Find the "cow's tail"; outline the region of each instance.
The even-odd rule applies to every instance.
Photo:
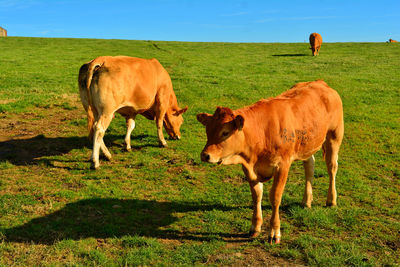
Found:
[[[95,130],[93,128],[95,118],[94,118],[96,110],[93,104],[92,98],[90,90],[92,80],[94,73],[104,65],[104,60],[99,60],[102,58],[97,58],[83,65],[80,69],[78,82],[80,91],[81,101],[84,107],[87,112],[87,126],[89,133],[89,138],[91,141]]]
[[[93,74],[97,71],[103,66],[105,62],[104,58],[100,57],[98,58],[97,58],[88,63],[89,65],[87,70],[86,81],[86,87],[88,91],[90,90],[91,82],[92,82]]]

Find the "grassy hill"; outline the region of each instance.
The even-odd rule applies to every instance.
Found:
[[[400,45],[384,43],[327,43],[322,45],[320,56],[312,57],[307,43],[275,44],[197,43],[76,39],[50,39],[9,37],[0,39],[0,265],[92,265],[96,266],[145,265],[254,265],[258,264],[339,266],[346,265],[400,265]],[[345,135],[339,156],[339,170],[337,176],[338,207],[324,208],[328,186],[328,176],[320,151],[316,156],[313,208],[305,210],[300,206],[305,182],[302,164],[296,161],[292,166],[281,204],[282,244],[271,246],[265,242],[265,233],[255,240],[247,240],[244,235],[249,230],[252,211],[250,190],[240,166],[214,166],[200,162],[199,154],[206,142],[204,127],[196,121],[195,115],[200,112],[212,113],[217,105],[238,108],[264,98],[280,94],[297,82],[323,79],[342,96],[345,116]],[[180,106],[189,106],[182,129],[182,141],[168,140],[169,148],[158,148],[155,122],[138,117],[132,137],[132,152],[123,151],[125,123],[122,117],[116,116],[106,134],[105,140],[113,156],[113,162],[101,161],[101,168],[96,171],[90,170],[91,145],[87,139],[86,117],[78,96],[77,75],[82,64],[100,55],[124,55],[157,59],[169,71]],[[264,230],[271,213],[267,194],[271,183],[266,182],[263,202]]]

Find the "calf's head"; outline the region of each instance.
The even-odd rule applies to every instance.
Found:
[[[181,138],[180,128],[184,120],[182,114],[187,111],[188,107],[186,107],[182,109],[171,109],[173,110],[167,112],[166,116],[164,118],[164,127],[168,134],[171,138],[176,140]]]
[[[201,113],[197,115],[197,120],[205,126],[206,126],[207,142],[201,154],[201,160],[210,163],[229,164],[228,160],[239,153],[244,142],[244,134],[242,130],[244,125],[244,118],[240,115],[235,115],[231,109],[224,107],[217,107],[217,108],[213,115],[205,113]]]

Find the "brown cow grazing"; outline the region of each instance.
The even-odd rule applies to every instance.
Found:
[[[103,55],[83,65],[80,69],[78,80],[81,100],[88,116],[88,122],[89,138],[93,138],[92,167],[99,168],[99,153],[100,147],[106,158],[111,159],[111,155],[104,143],[103,137],[116,111],[126,118],[127,126],[127,132],[125,137],[126,149],[131,150],[130,135],[135,126],[135,116],[140,114],[151,120],[155,119],[156,123],[159,142],[161,146],[167,146],[162,129],[163,125],[172,139],[181,139],[180,128],[183,121],[182,115],[188,108],[180,109],[174,92],[169,74],[156,59],[145,59],[123,56],[112,57]]]
[[[272,214],[270,222],[269,242],[280,243],[281,234],[280,230],[279,207],[291,164],[295,160],[302,160],[305,170],[306,181],[303,202],[304,206],[311,207],[312,197],[312,182],[314,171],[314,155],[322,146],[328,171],[330,182],[326,204],[330,206],[336,206],[336,198],[335,177],[338,167],[338,152],[342,141],[344,130],[342,104],[340,96],[322,80],[298,83],[289,90],[274,98],[263,99],[250,106],[235,110],[224,107],[218,107],[213,115],[205,113],[197,114],[197,120],[206,126],[207,142],[201,154],[202,161],[226,165],[233,164],[241,164],[250,186],[253,202],[253,209],[252,226],[250,232],[251,238],[260,235],[262,222],[262,214],[261,203],[263,191],[263,182],[273,178],[273,183],[269,194],[269,198],[272,206]]]
[[[319,51],[322,44],[322,38],[320,34],[316,33],[312,33],[311,35],[310,33],[309,41],[310,43],[313,56],[315,56],[319,54]]]
[[[389,39],[389,43],[394,43],[398,42],[398,41],[391,39]]]

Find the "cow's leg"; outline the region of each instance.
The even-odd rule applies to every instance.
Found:
[[[103,138],[102,138],[101,142],[102,140],[102,142],[100,147],[102,152],[103,152],[104,156],[108,159],[107,160],[111,161],[112,157],[111,154],[105,144]]]
[[[157,132],[160,146],[167,147],[167,143],[163,135],[163,123],[166,112],[166,107],[165,109],[164,104],[161,103],[157,105],[156,110],[156,120]]]
[[[261,232],[262,220],[262,209],[261,205],[263,192],[263,184],[257,181],[249,181],[249,183],[252,195],[253,204],[253,208],[252,225],[250,231],[250,237],[253,238],[257,237]]]
[[[125,138],[126,149],[127,151],[131,151],[131,134],[133,130],[135,127],[135,117],[130,117],[126,119],[127,129],[126,135]]]
[[[290,163],[282,163],[279,168],[279,170],[275,172],[273,184],[270,191],[269,197],[272,208],[272,213],[270,221],[270,228],[269,243],[272,244],[274,240],[276,244],[280,243],[281,234],[280,230],[279,207],[281,202],[281,198],[283,193],[287,178],[289,169],[290,167]]]
[[[340,141],[334,139],[328,134],[327,138],[324,144],[325,158],[326,163],[328,171],[329,179],[330,179],[328,192],[326,204],[328,206],[336,206],[337,202],[337,195],[335,183],[336,174],[338,169],[338,154],[341,141],[341,138]]]
[[[108,159],[111,159],[111,155],[104,143],[103,139],[105,132],[109,125],[112,119],[112,116],[101,116],[95,124],[94,127],[93,146],[92,157],[91,155],[92,164],[92,168],[97,169],[99,166],[99,156],[100,148],[101,148],[103,152]]]
[[[165,114],[164,112],[164,115],[160,116],[160,118],[156,118],[157,133],[159,141],[159,145],[165,147],[167,147],[167,143],[163,135],[163,121]]]
[[[313,199],[312,194],[312,184],[314,173],[314,164],[315,160],[313,155],[310,158],[305,161],[303,161],[303,164],[305,172],[306,181],[305,185],[305,189],[302,203],[304,207],[306,207],[311,208],[311,204]]]

